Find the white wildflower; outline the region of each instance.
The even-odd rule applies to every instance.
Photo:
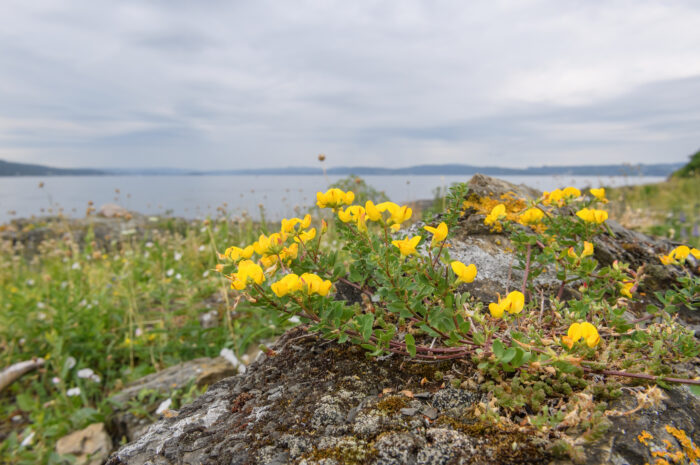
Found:
[[[182,277],[183,276],[179,273],[178,272],[175,276],[176,281],[177,280],[180,280]]]
[[[70,356],[66,359],[65,364],[65,368],[68,370],[72,369],[76,364],[76,360],[74,357]]]
[[[23,439],[20,445],[22,447],[26,447],[32,444],[35,433],[34,431],[30,431],[28,435]]]
[[[94,375],[94,371],[92,369],[88,368],[83,368],[85,369],[82,369],[77,372],[77,376],[80,378],[86,379],[91,377]]]
[[[166,271],[166,276],[168,277],[172,277],[174,273],[174,269],[171,268]]]
[[[73,387],[75,388],[68,389],[66,393],[67,396],[71,397],[80,395],[81,391],[79,387]]]
[[[206,248],[204,245],[200,245],[198,249],[200,253],[201,252],[203,252],[207,249]]]
[[[296,315],[294,315],[287,320],[290,322],[296,324],[300,323],[300,318]]]
[[[202,275],[203,278],[206,278],[209,274],[209,270],[205,270]]]
[[[151,241],[147,242],[146,241],[145,246],[146,248],[150,248],[154,246],[153,242],[149,242]]]
[[[74,262],[71,267],[72,270],[80,270],[80,264],[78,262]]]
[[[53,377],[51,381],[53,383],[51,384],[58,385],[60,382],[60,378],[58,377]]]
[[[174,260],[176,261],[180,261],[182,257],[182,253],[176,251],[175,253],[174,251]]]

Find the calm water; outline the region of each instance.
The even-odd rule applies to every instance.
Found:
[[[98,207],[107,203],[117,203],[130,210],[153,215],[168,214],[192,218],[200,218],[217,214],[217,208],[227,202],[227,211],[235,217],[245,211],[253,217],[258,217],[258,205],[263,204],[270,219],[280,219],[294,214],[295,207],[302,210],[315,203],[315,192],[326,189],[328,184],[344,177],[338,176],[219,176],[103,176],[97,177],[0,177],[0,224],[13,218],[56,213],[61,207],[65,215],[82,217],[90,199]],[[436,189],[458,182],[468,181],[469,176],[364,176],[365,182],[379,190],[383,190],[394,202],[405,202],[433,198]],[[501,178],[517,184],[523,183],[540,190],[549,190],[570,185],[581,188],[585,187],[616,186],[660,182],[662,177],[596,177],[574,176],[502,176]],[[43,188],[37,187],[41,181],[45,184]]]

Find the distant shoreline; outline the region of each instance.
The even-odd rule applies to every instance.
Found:
[[[324,172],[321,168],[299,167],[234,170],[199,171],[164,168],[142,169],[111,169],[103,170],[83,168],[77,169],[68,169],[37,165],[15,163],[0,160],[0,177],[49,176],[293,176],[297,175],[312,176],[335,175],[346,176],[350,175],[363,176],[440,176],[459,175],[470,176],[479,173],[491,176],[653,176],[666,177],[682,167],[684,163],[621,165],[546,166],[522,168],[509,168],[493,166],[479,166],[454,164],[444,165],[421,165],[403,168],[353,167],[341,167],[329,168]]]

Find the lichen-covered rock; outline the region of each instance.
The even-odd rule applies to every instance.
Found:
[[[372,361],[357,347],[329,342],[297,329],[285,334],[274,348],[275,356],[261,356],[245,374],[223,380],[211,387],[207,393],[182,409],[177,417],[163,419],[111,457],[108,464],[159,464],[200,463],[207,464],[304,463],[308,464],[343,463],[371,464],[474,463],[532,464],[553,462],[550,443],[531,426],[499,426],[484,422],[474,415],[473,407],[487,399],[487,393],[475,390],[444,386],[457,376],[446,361],[437,365],[410,363],[397,356]],[[636,439],[645,430],[655,437],[656,444],[673,435],[665,432],[666,424],[683,431],[697,441],[700,422],[700,403],[682,387],[667,392],[668,398],[656,407],[611,417],[612,427],[604,438],[592,443],[583,443],[586,463],[639,463],[640,457],[651,461],[651,449]],[[628,394],[610,408],[623,413],[636,408],[635,396]],[[442,381],[419,382],[438,370],[446,374]],[[464,378],[475,375],[462,363],[454,362]],[[411,409],[411,415],[404,415],[403,409]],[[401,390],[417,393],[411,397]]]

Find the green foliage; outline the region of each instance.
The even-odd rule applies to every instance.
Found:
[[[241,244],[253,240],[258,226],[249,221],[226,220],[185,222],[167,218],[149,223],[148,235],[125,234],[113,240],[98,239],[88,218],[82,241],[66,219],[50,223],[30,223],[17,235],[21,237],[36,226],[48,229],[47,239],[32,250],[22,241],[0,243],[0,343],[3,367],[38,356],[47,359],[44,367],[23,377],[0,394],[0,418],[20,417],[20,421],[7,424],[27,426],[0,438],[0,463],[48,463],[57,459],[52,455],[57,438],[90,423],[107,419],[115,407],[105,400],[127,382],[182,361],[204,356],[216,357],[224,346],[241,355],[261,339],[273,337],[290,325],[277,311],[227,299],[228,283],[215,272],[218,247],[224,244]],[[199,315],[213,311],[219,324],[208,329],[200,326]],[[176,406],[190,398],[188,392],[173,393]],[[31,432],[34,436],[33,446],[19,446]],[[79,371],[90,368],[96,377],[80,377]]]
[[[700,176],[700,149],[695,154],[691,155],[690,160],[686,165],[677,171],[673,173],[673,177],[684,178],[690,178]]]

